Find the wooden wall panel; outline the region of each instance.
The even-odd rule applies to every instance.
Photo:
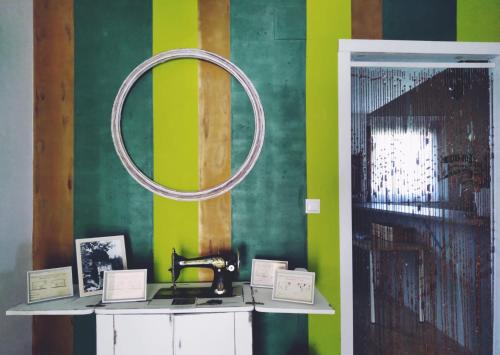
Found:
[[[200,62],[199,79],[199,117],[200,121],[199,138],[199,154],[200,188],[207,188],[215,185],[230,177],[231,171],[231,128],[230,105],[230,75],[223,70],[212,64],[205,62]],[[206,201],[202,201],[199,205],[199,250],[202,255],[215,253],[230,249],[231,245],[231,201],[230,192],[219,197]],[[229,0],[201,0],[199,4],[199,28],[201,48],[218,54],[226,58],[230,57],[230,43]],[[200,269],[200,280],[212,279],[212,271]]]
[[[34,131],[34,181],[33,268],[38,269],[71,265],[73,253],[73,86],[73,0],[46,0],[34,2],[34,86],[35,94]],[[73,350],[73,330],[71,317],[34,317],[33,326],[33,354],[71,354]]]
[[[352,29],[352,39],[382,39],[382,0],[352,0],[351,3]]]

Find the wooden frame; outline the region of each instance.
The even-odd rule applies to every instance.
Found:
[[[493,71],[493,92],[500,93],[500,43],[491,43],[420,41],[364,40],[339,40],[338,64],[339,106],[339,159],[340,169],[339,184],[340,222],[340,246],[341,324],[341,355],[353,355],[353,301],[352,268],[352,228],[351,175],[351,68],[355,66],[386,66],[399,65],[421,67],[441,67],[446,64],[455,67],[486,67]],[[496,247],[493,256],[493,335],[493,353],[500,353],[500,280],[500,261],[500,248]],[[500,95],[493,97],[493,122],[500,122]],[[497,231],[500,227],[500,208],[492,211],[492,230]],[[500,184],[500,164],[493,164],[492,172],[494,185]],[[500,204],[500,188],[493,191],[492,205]],[[492,124],[494,137],[500,137],[500,124]],[[493,144],[493,156],[500,156],[500,145]],[[477,62],[473,63],[459,63],[467,60]],[[479,59],[488,63],[477,63]],[[491,237],[495,241],[496,231]]]

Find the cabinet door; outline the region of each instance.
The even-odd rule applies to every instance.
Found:
[[[173,324],[171,315],[142,315],[114,315],[115,343],[115,355],[139,355],[143,354],[152,355],[173,355]]]
[[[235,334],[234,321],[234,313],[212,313],[196,314],[174,315],[174,322],[175,325],[174,344],[175,355],[192,355],[196,354],[211,355],[234,355],[235,351],[234,334]]]

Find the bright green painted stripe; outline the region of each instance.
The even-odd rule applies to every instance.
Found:
[[[116,94],[122,82],[133,68],[151,55],[151,1],[141,1],[131,0],[90,2],[82,0],[74,0],[75,54],[75,75],[74,180],[74,234],[78,237],[92,237],[121,234],[126,234],[129,268],[147,268],[152,271],[153,198],[151,193],[144,189],[131,178],[123,167],[116,153],[111,139],[110,122],[111,109]],[[122,125],[124,138],[131,156],[139,167],[148,175],[152,175],[152,128],[151,75],[145,75],[135,86],[128,97],[124,108]],[[95,354],[95,316],[74,317],[74,353],[88,355]]]
[[[198,63],[193,60],[179,60],[156,67],[153,71],[153,128],[154,174],[155,181],[170,187],[181,190],[195,190],[199,189],[198,166]],[[198,202],[180,202],[154,196],[154,241],[153,245],[155,281],[170,281],[170,256],[173,246],[181,255],[194,256],[198,253]],[[198,47],[198,0],[153,0],[153,54],[176,48]],[[184,281],[197,279],[198,269],[193,269],[182,273]]]
[[[495,42],[500,41],[500,0],[483,0],[479,1],[467,0],[457,0],[457,40],[462,41],[476,41]]]
[[[339,226],[338,177],[339,173],[338,148],[338,102],[337,65],[338,39],[351,37],[351,0],[309,0],[307,11],[307,53],[306,76],[306,135],[307,157],[307,197],[321,199],[321,214],[308,216],[308,268],[317,272],[317,286],[336,310],[336,316],[309,316],[309,345],[316,355],[340,354],[340,283]]]

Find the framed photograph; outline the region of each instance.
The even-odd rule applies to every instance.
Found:
[[[104,283],[102,301],[103,303],[120,302],[145,301],[147,296],[147,269],[136,269],[132,270],[108,271],[104,271]]]
[[[275,275],[274,286],[272,296],[272,300],[311,304],[314,304],[315,280],[315,272],[309,272],[290,270],[277,270]]]
[[[72,267],[66,267],[47,269],[32,271],[27,271],[27,304],[44,301],[62,298],[71,297],[74,295],[73,286]]]
[[[127,269],[127,264],[124,237],[123,235],[105,237],[80,239],[75,240],[78,272],[79,291],[81,297],[102,294],[104,279],[104,271],[121,270]]]
[[[257,259],[252,259],[251,282],[251,287],[263,287],[272,288],[274,284],[274,277],[276,270],[282,269],[287,270],[288,268],[288,262],[286,261],[273,260]]]

